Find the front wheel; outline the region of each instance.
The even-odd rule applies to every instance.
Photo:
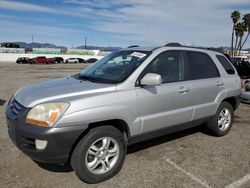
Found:
[[[234,110],[231,104],[227,102],[222,102],[219,107],[212,121],[211,122],[207,124],[208,129],[216,136],[223,136],[227,134],[230,130],[231,129],[234,118]]]
[[[84,136],[80,142],[77,145],[73,152],[71,159],[71,164],[77,176],[83,181],[87,183],[98,183],[106,180],[112,177],[118,173],[122,167],[126,156],[127,147],[126,142],[122,133],[117,129],[111,126],[101,126],[103,127],[98,127],[90,130],[88,134]]]

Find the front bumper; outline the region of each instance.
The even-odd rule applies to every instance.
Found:
[[[48,128],[30,125],[25,123],[25,119],[29,109],[26,108],[20,105],[16,100],[19,108],[21,106],[21,110],[15,110],[15,106],[9,104],[6,109],[6,114],[8,130],[9,136],[16,146],[24,153],[34,160],[47,163],[65,163],[68,159],[71,151],[76,141],[83,132],[87,129],[87,125],[73,125],[69,127],[53,128]],[[48,141],[47,147],[43,150],[37,150],[35,146],[35,139],[44,140]]]

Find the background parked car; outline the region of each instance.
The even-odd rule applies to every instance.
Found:
[[[85,62],[90,63],[94,63],[99,60],[95,58],[91,58],[89,59]]]
[[[26,57],[19,57],[16,61],[16,63],[21,64],[28,64],[30,62],[30,58]]]
[[[55,63],[63,63],[64,61],[65,60],[61,57],[54,57],[55,61]]]
[[[64,62],[67,63],[79,63],[79,62],[78,58],[69,58]]]
[[[32,59],[31,59],[30,63],[33,64],[54,64],[55,62],[55,58],[47,58],[44,56],[39,56],[37,57],[36,57]]]
[[[245,83],[245,84],[242,91],[241,100],[242,102],[250,104],[250,83],[248,79]]]
[[[247,60],[240,58],[232,58],[231,61],[232,59],[232,63],[236,69],[238,73],[241,78],[250,78],[250,62]]]
[[[85,60],[81,58],[77,58],[80,64],[81,63],[86,63],[86,61]]]

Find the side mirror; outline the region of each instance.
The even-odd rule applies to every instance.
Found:
[[[143,85],[149,86],[152,86],[161,85],[162,81],[161,75],[152,73],[150,73],[146,74],[141,80],[140,83],[143,87]]]

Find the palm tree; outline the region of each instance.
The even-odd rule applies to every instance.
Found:
[[[244,35],[244,33],[246,30],[246,24],[243,22],[239,23],[236,24],[234,30],[235,28],[236,41],[235,46],[236,54],[238,55],[240,52],[242,44],[242,40]],[[239,43],[238,41],[239,38]]]
[[[247,34],[247,36],[245,38],[240,50],[242,49],[246,42],[250,34],[250,13],[246,14],[245,14],[243,18],[244,23],[245,23]]]
[[[240,12],[239,11],[235,11],[231,13],[231,17],[233,24],[232,34],[231,45],[231,54],[233,57],[234,53],[233,55],[234,49],[233,48],[234,40],[235,26],[239,20],[240,18]]]
[[[234,55],[234,50],[235,52],[238,44],[239,33],[240,31],[240,27],[239,23],[235,25],[234,28],[236,38],[235,45],[233,49],[232,58]]]

